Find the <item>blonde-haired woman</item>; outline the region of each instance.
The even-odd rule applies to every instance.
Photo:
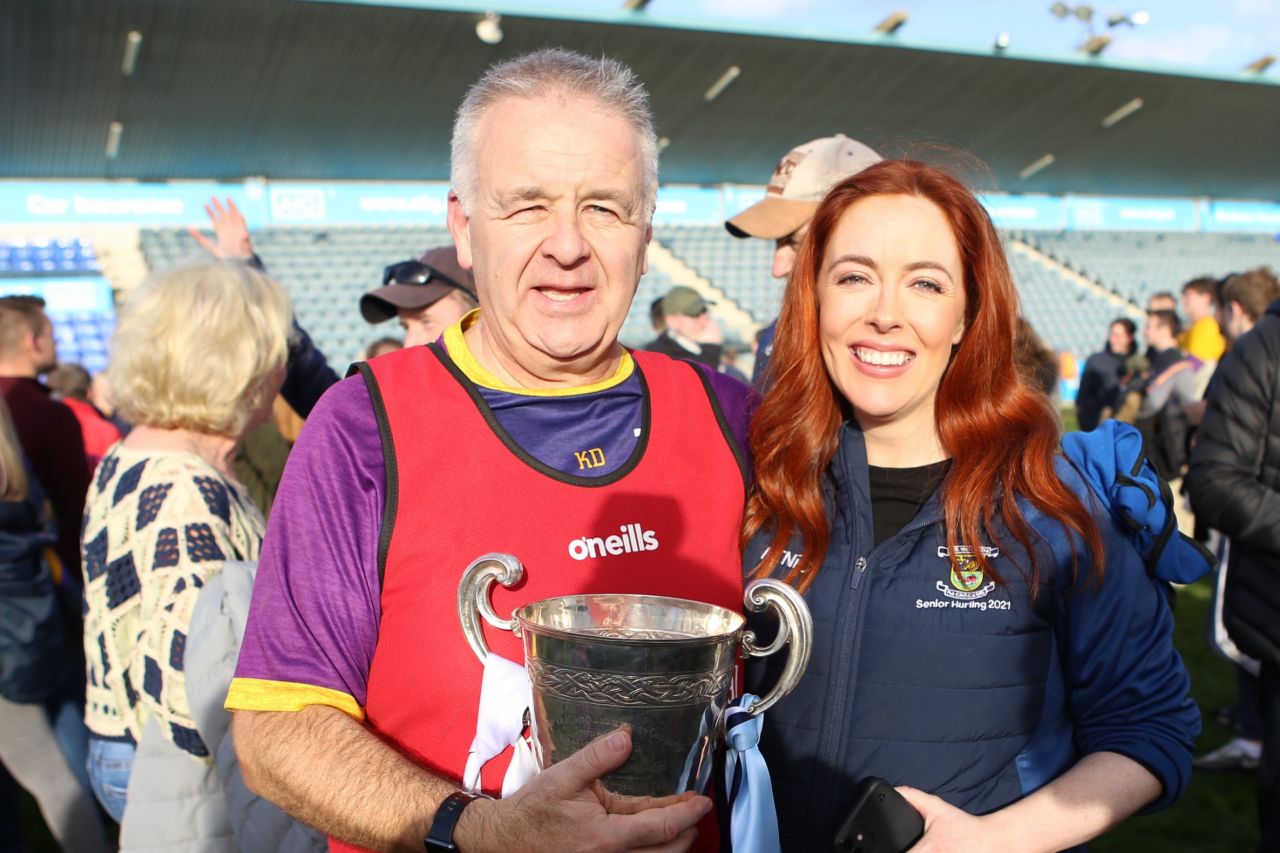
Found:
[[[51,834],[64,850],[94,852],[107,850],[103,830],[91,796],[65,760],[44,703],[53,697],[67,680],[68,670],[78,656],[69,654],[53,579],[44,556],[55,540],[48,521],[49,513],[38,482],[29,476],[7,405],[0,397],[0,613],[3,617],[0,633],[0,760],[37,802]]]
[[[257,560],[264,520],[233,473],[234,453],[245,435],[267,418],[284,376],[292,323],[289,299],[279,284],[250,266],[232,261],[200,260],[159,273],[129,295],[112,342],[109,376],[118,409],[136,428],[103,458],[89,491],[82,542],[86,582],[85,646],[88,674],[86,721],[90,730],[90,774],[98,799],[117,821],[123,817],[136,756],[163,754],[178,767],[199,769],[211,762],[211,746],[200,738],[188,699],[185,670],[187,636],[198,591],[231,560]]]

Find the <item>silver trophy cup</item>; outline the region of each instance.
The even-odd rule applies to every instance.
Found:
[[[458,608],[466,638],[482,663],[489,653],[481,621],[522,638],[526,668],[532,684],[534,749],[540,770],[577,751],[598,736],[626,723],[631,730],[632,752],[626,764],[603,778],[608,790],[627,795],[663,796],[688,791],[706,792],[710,779],[714,751],[723,738],[723,714],[732,699],[737,655],[763,657],[790,645],[788,660],[777,685],[748,709],[755,715],[764,711],[792,690],[806,667],[812,647],[812,619],[802,597],[790,586],[772,579],[755,580],[746,587],[743,604],[752,612],[774,608],[780,618],[777,636],[768,646],[759,646],[741,614],[710,604],[675,598],[630,594],[589,594],[537,600],[516,610],[510,620],[498,617],[489,598],[493,582],[512,587],[523,577],[523,565],[510,554],[491,553],[478,558],[466,570],[459,585]]]

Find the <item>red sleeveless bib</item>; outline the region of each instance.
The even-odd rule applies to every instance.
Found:
[[[383,573],[379,635],[370,670],[365,711],[371,727],[409,756],[443,777],[459,781],[474,732],[483,669],[465,640],[455,603],[461,573],[477,556],[494,551],[512,553],[525,565],[525,580],[513,591],[495,585],[492,598],[496,612],[505,616],[526,603],[549,597],[586,593],[641,593],[689,598],[741,612],[741,560],[738,537],[745,497],[744,472],[704,379],[693,365],[646,352],[632,353],[646,389],[641,439],[628,464],[603,478],[584,478],[552,471],[517,450],[471,384],[435,347],[415,347],[387,355],[361,367],[379,418],[389,479],[380,548]],[[515,636],[486,627],[486,639],[493,652],[522,663],[522,645]],[[482,776],[484,790],[498,793],[510,751],[486,764]],[[354,849],[334,841],[331,849]]]

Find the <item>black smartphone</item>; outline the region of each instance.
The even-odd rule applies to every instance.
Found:
[[[834,850],[840,853],[901,853],[912,847],[924,833],[924,823],[920,814],[886,781],[878,777],[866,777],[855,786],[851,811],[834,838]]]

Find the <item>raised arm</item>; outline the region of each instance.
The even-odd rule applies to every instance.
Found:
[[[255,255],[246,221],[232,199],[228,197],[224,205],[217,197],[213,197],[204,208],[214,231],[215,239],[211,240],[194,227],[189,228],[188,232],[205,251],[218,258],[233,260],[249,260]]]

